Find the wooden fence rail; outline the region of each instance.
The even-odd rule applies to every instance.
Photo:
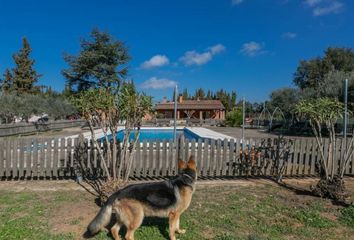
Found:
[[[0,124],[0,137],[11,136],[13,135],[26,134],[44,131],[61,129],[66,128],[82,126],[85,124],[85,120],[59,120],[57,121],[52,121],[46,122],[42,124],[28,123],[4,124]]]
[[[240,156],[242,141],[235,139],[216,140],[204,139],[194,140],[182,139],[175,144],[172,140],[156,141],[144,141],[137,145],[131,172],[131,178],[155,178],[171,176],[177,174],[177,162],[179,158],[188,159],[190,155],[194,155],[198,166],[198,177],[213,178],[247,176],[269,176],[274,175],[274,166],[275,162],[271,160],[271,156],[265,157],[258,157],[246,164]],[[84,157],[85,167],[99,173],[103,172],[96,147],[88,142],[80,143],[78,138],[74,139],[44,138],[40,139],[20,139],[10,140],[0,139],[0,179],[33,179],[46,178],[51,179],[76,177],[77,156]],[[294,140],[289,158],[284,170],[284,176],[291,177],[301,177],[317,175],[316,160],[319,156],[316,143],[313,139]],[[342,158],[344,145],[342,140],[338,138],[335,162],[329,163],[337,172]],[[247,139],[247,147],[260,147],[263,139]],[[354,175],[354,155],[346,168],[345,174]],[[80,148],[77,146],[85,146]]]

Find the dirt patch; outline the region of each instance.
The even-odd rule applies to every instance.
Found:
[[[206,239],[211,239],[215,237],[215,232],[209,228],[207,226],[206,229],[202,232],[202,236]]]
[[[93,200],[93,197],[87,196],[88,195],[82,196],[78,195],[78,201],[73,203],[68,204],[66,203],[60,204],[55,207],[55,210],[50,212],[51,217],[47,218],[49,221],[48,223],[50,228],[53,233],[73,233],[76,239],[81,239],[87,227],[90,222],[95,216],[99,209]]]
[[[327,212],[324,212],[320,213],[321,216],[325,218],[330,220],[335,221],[337,220],[337,216],[332,213]]]
[[[307,206],[313,203],[313,202],[316,197],[311,195],[310,196],[310,191],[307,195],[306,192],[302,193],[298,193],[291,191],[289,191],[285,189],[281,189],[280,192],[280,194],[278,194],[280,201],[281,201],[285,204],[290,203],[295,206],[302,207]]]
[[[42,192],[69,191],[85,191],[82,187],[72,180],[60,180],[56,181],[52,180],[34,180],[32,181],[0,181],[0,190],[19,192],[27,191]]]
[[[28,191],[40,192],[42,191],[46,192],[67,191],[80,191],[85,192],[84,188],[72,180],[57,180],[59,181],[51,180],[35,180],[31,181],[0,181],[0,190],[19,192]],[[270,181],[264,180],[245,180],[205,180],[197,182],[198,187],[219,186],[247,186],[263,184]],[[149,181],[131,181],[132,184],[137,183],[147,182]],[[84,186],[90,188],[89,184]]]

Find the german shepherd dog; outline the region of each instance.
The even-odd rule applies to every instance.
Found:
[[[195,183],[197,178],[196,167],[196,163],[192,155],[187,163],[181,160],[178,163],[178,175],[169,180],[154,183],[132,184],[118,191],[110,196],[104,206],[102,207],[97,215],[88,226],[88,232],[92,235],[97,233],[104,227],[110,223],[112,214],[114,213],[117,221],[111,229],[111,233],[115,240],[120,240],[119,233],[120,228],[123,224],[127,229],[126,240],[134,240],[134,232],[142,223],[145,216],[158,217],[169,217],[169,236],[170,240],[176,240],[175,233],[185,233],[185,230],[180,229],[180,215],[189,207],[195,187]]]

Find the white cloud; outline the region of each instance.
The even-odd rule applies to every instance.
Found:
[[[313,15],[316,16],[320,16],[329,14],[334,13],[339,13],[342,9],[344,5],[343,3],[335,1],[330,2],[332,3],[327,4],[329,5],[315,7],[313,10]]]
[[[187,66],[196,65],[202,65],[212,60],[213,56],[225,51],[226,47],[221,44],[218,44],[207,48],[207,51],[203,52],[200,53],[194,50],[190,51],[188,51],[181,57],[179,59],[180,62]]]
[[[141,64],[141,68],[145,69],[149,69],[157,67],[161,67],[169,64],[169,59],[164,55],[155,55],[150,59],[146,61]]]
[[[297,34],[293,32],[286,32],[282,34],[282,37],[288,39],[293,39],[297,37]]]
[[[334,13],[338,13],[343,9],[344,5],[341,1],[337,0],[306,0],[304,1],[305,5],[306,5],[312,9],[312,14],[317,17],[317,16],[321,16]]]
[[[141,84],[141,87],[145,89],[163,89],[176,87],[174,86],[178,84],[177,83],[176,81],[164,78],[159,79],[155,77],[152,77]]]
[[[314,6],[322,2],[324,0],[305,0],[305,4],[309,6]]]
[[[225,51],[226,47],[221,44],[216,44],[218,45],[215,45],[211,47],[209,47],[209,49],[212,55],[214,55],[222,52]]]
[[[188,66],[193,65],[202,65],[208,62],[212,59],[212,54],[209,52],[199,53],[193,50],[194,51],[189,51],[184,54],[180,59],[181,62]]]
[[[242,3],[243,2],[245,1],[243,0],[232,0],[231,3],[232,6],[238,5]]]
[[[251,42],[245,43],[243,44],[241,49],[240,52],[247,56],[253,57],[259,55],[266,53],[266,51],[262,49],[264,49],[264,44],[262,43],[260,43],[252,41]]]

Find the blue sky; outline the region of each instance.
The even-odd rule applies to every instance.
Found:
[[[348,0],[175,0],[59,0],[0,0],[0,72],[13,65],[12,56],[21,46],[21,37],[27,37],[33,49],[32,57],[36,60],[35,68],[42,76],[40,83],[53,86],[57,90],[63,90],[65,81],[60,71],[68,66],[63,60],[63,53],[77,54],[80,38],[87,37],[94,27],[110,32],[114,37],[125,42],[133,58],[130,64],[130,73],[129,78],[134,80],[140,89],[154,96],[156,102],[164,96],[171,97],[173,84],[177,83],[180,89],[187,88],[193,92],[195,88],[236,90],[239,98],[244,96],[251,101],[264,101],[273,89],[292,85],[292,76],[300,60],[322,55],[324,50],[329,46],[354,47],[354,1]]]

